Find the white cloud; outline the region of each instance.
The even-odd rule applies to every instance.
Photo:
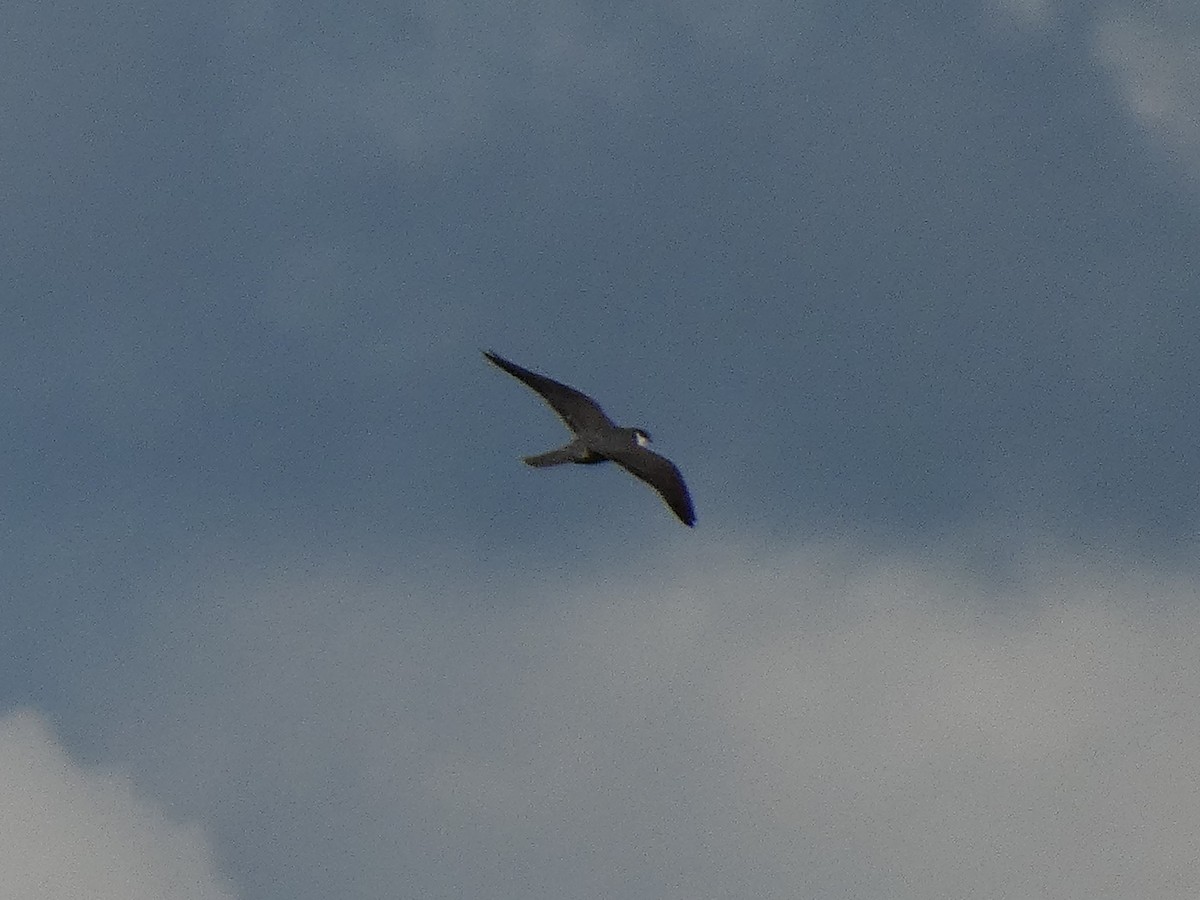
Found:
[[[1092,41],[1094,53],[1113,74],[1119,92],[1130,114],[1147,132],[1175,166],[1195,178],[1200,178],[1200,9],[1192,3],[1158,6],[1157,16],[1119,6],[1098,18]]]
[[[1092,13],[1086,40],[1095,59],[1109,72],[1124,111],[1137,123],[1173,170],[1200,180],[1200,7],[1191,1],[1164,0],[1150,4],[1113,3]],[[989,9],[1027,34],[1053,30],[1062,22],[1061,5],[1047,0],[992,0]]]
[[[850,548],[740,553],[708,547],[667,564],[655,559],[565,585],[555,577],[521,587],[482,576],[419,586],[398,575],[369,584],[335,575],[220,588],[197,602],[212,614],[213,627],[171,625],[179,643],[165,648],[174,676],[158,678],[162,694],[130,702],[153,726],[115,722],[116,733],[176,802],[221,822],[228,840],[255,846],[256,865],[276,876],[296,864],[325,878],[306,897],[365,879],[383,894],[515,897],[1088,897],[1191,898],[1200,879],[1200,711],[1200,620],[1192,573],[1160,574],[1120,561],[1026,559],[1007,588],[989,586],[950,563],[935,565]]]
[[[197,828],[172,822],[158,807],[138,797],[127,779],[83,769],[71,761],[37,715],[20,711],[0,718],[0,885],[0,895],[18,900],[228,900],[234,896],[215,872],[209,848]]]

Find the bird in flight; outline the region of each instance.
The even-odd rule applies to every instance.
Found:
[[[541,396],[573,433],[573,439],[561,448],[524,458],[525,463],[534,467],[545,467],[568,463],[591,464],[612,461],[654,488],[678,518],[689,527],[694,527],[696,519],[690,494],[677,467],[668,459],[648,449],[650,437],[646,429],[618,427],[590,397],[568,386],[515,364],[494,353],[485,351],[484,355],[490,362],[522,382]]]

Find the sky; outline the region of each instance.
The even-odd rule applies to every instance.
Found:
[[[656,4],[557,2],[94,4],[9,0],[0,70],[0,379],[0,535],[0,897],[106,900],[324,900],[328,898],[1189,898],[1200,888],[1200,566],[1200,419],[1193,400],[1200,375],[1200,4],[975,0],[966,4],[664,1]],[[587,391],[621,424],[644,426],[688,479],[699,522],[685,529],[652,492],[611,465],[532,471],[519,458],[563,443],[563,428],[534,395],[482,359],[486,348]]]

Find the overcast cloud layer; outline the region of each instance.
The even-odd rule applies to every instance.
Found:
[[[10,40],[0,61],[0,297],[0,613],[0,762],[8,779],[0,857],[22,896],[322,898],[337,897],[1196,897],[1198,572],[1200,336],[1200,90],[1196,4],[990,0],[955,8],[929,3],[383,3],[49,4],[16,0],[5,7]],[[523,387],[484,363],[486,347],[594,393],[616,420],[646,427],[692,485],[700,527],[684,530],[644,485],[607,466],[532,472],[518,458],[561,441],[560,425]]]

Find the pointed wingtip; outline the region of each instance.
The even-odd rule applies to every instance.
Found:
[[[481,351],[484,357],[492,364],[503,370],[508,371],[506,360],[498,354],[493,351],[485,349]]]
[[[694,528],[696,524],[697,518],[689,497],[685,503],[677,505],[673,503],[668,503],[668,505],[682,523],[690,528]]]

